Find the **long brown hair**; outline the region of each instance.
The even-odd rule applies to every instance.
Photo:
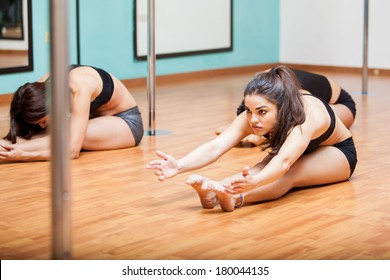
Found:
[[[265,98],[274,104],[276,104],[278,113],[276,125],[273,131],[270,135],[266,135],[267,140],[262,146],[263,149],[271,148],[271,154],[277,154],[287,137],[292,128],[303,123],[306,119],[303,102],[299,91],[301,87],[300,84],[292,70],[286,66],[280,65],[272,68],[270,71],[257,74],[248,84],[244,92],[244,97],[249,95],[258,94]]]
[[[25,139],[30,139],[35,134],[36,134],[45,130],[37,124],[33,124],[48,114],[46,106],[47,99],[45,83],[37,82],[32,83],[28,83],[18,88],[13,97],[10,109],[10,129],[8,134],[3,138],[10,141],[15,144],[18,136]]]

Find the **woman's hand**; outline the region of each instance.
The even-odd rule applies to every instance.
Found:
[[[250,167],[248,166],[247,166],[242,169],[242,177],[240,178],[234,179],[228,184],[224,187],[228,190],[227,191],[233,194],[239,194],[245,192],[247,192],[256,188],[257,187],[257,183],[253,176],[249,174]]]
[[[158,177],[158,180],[163,181],[166,179],[173,177],[178,174],[179,170],[178,164],[176,159],[169,155],[167,155],[160,151],[156,151],[157,156],[158,156],[163,159],[149,161],[151,162],[145,167],[148,169],[153,169],[157,170],[153,173]]]
[[[14,145],[2,143],[0,145],[0,161],[20,161],[24,159],[24,151],[20,149],[17,149]]]

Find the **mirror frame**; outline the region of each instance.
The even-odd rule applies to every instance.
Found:
[[[186,46],[179,50],[169,50],[163,53],[159,53],[158,47],[156,50],[156,58],[168,58],[185,56],[194,55],[214,53],[227,52],[233,51],[233,0],[228,0],[230,7],[230,12],[228,15],[228,26],[230,30],[229,45],[214,46],[202,48]],[[143,0],[134,0],[133,20],[134,22],[133,40],[134,58],[140,61],[147,60],[147,50],[145,54],[140,52],[138,45],[138,41],[140,40],[140,33],[138,29],[138,25],[140,25],[140,16],[138,7],[137,2],[141,1]],[[166,11],[160,11],[163,13],[160,13],[161,18],[165,19],[172,16]],[[156,33],[159,34],[159,30],[162,34],[164,31],[162,27],[158,29],[156,29]],[[183,26],[179,21],[176,25]],[[165,41],[161,44],[163,44],[167,45]],[[201,17],[199,20],[202,21]],[[145,37],[147,38],[147,34]],[[154,36],[158,37],[158,35]],[[147,19],[144,20],[147,21]],[[148,30],[145,31],[148,32]]]
[[[28,27],[26,31],[28,35],[28,63],[27,65],[17,66],[5,68],[0,68],[0,74],[7,74],[21,72],[33,71],[34,67],[33,66],[33,40],[32,38],[33,34],[32,29],[33,31],[32,24],[32,0],[27,0],[27,23]]]

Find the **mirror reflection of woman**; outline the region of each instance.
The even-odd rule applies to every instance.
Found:
[[[72,65],[69,72],[69,84],[71,100],[70,125],[70,158],[74,159],[79,157],[82,150],[105,150],[126,148],[138,145],[143,136],[143,125],[141,115],[134,98],[129,92],[123,83],[115,77],[102,69],[90,66]],[[19,88],[14,94],[10,109],[10,130],[0,143],[0,162],[15,161],[37,161],[50,159],[50,142],[47,128],[50,124],[50,115],[47,106],[49,102],[48,85],[50,80],[47,74],[37,82],[27,83]]]
[[[160,159],[150,161],[146,168],[153,169],[158,179],[162,181],[182,173],[202,168],[214,162],[248,135],[255,134],[263,137],[267,140],[261,144],[261,148],[268,151],[268,155],[253,167],[244,166],[241,172],[221,181],[217,181],[198,175],[190,175],[185,183],[192,186],[198,194],[203,208],[213,208],[218,202],[223,211],[232,211],[236,208],[258,202],[277,199],[283,196],[292,188],[323,185],[347,180],[353,174],[357,161],[357,156],[351,133],[332,109],[328,103],[301,89],[298,81],[293,71],[284,66],[278,66],[273,68],[268,72],[258,74],[248,84],[244,93],[244,100],[246,111],[237,116],[230,126],[214,139],[200,146],[179,159],[157,150],[157,155]]]

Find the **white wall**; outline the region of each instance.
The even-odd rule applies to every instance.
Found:
[[[284,63],[336,66],[361,67],[363,62],[363,32],[364,0],[280,0],[281,15],[280,46],[280,61]],[[390,69],[390,0],[369,0],[369,30],[368,63],[369,68]]]

